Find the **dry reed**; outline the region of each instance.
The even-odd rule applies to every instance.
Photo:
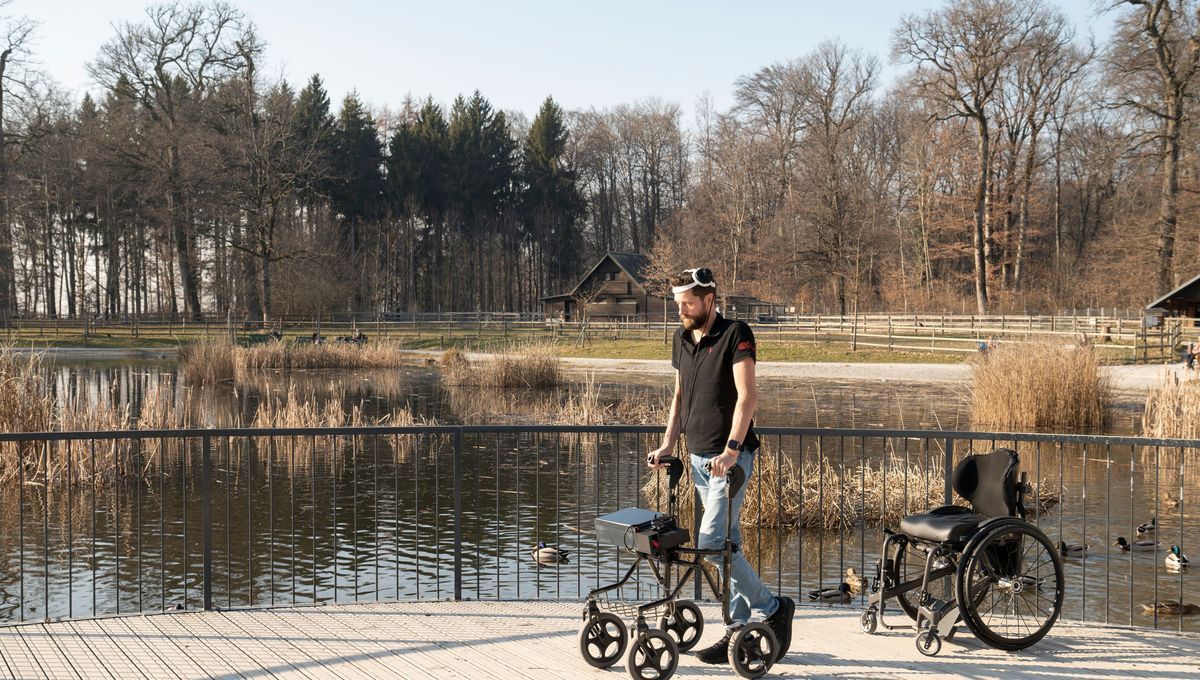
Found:
[[[236,378],[237,355],[238,348],[225,336],[207,337],[195,342],[183,345],[180,349],[179,360],[185,381],[194,385],[224,383],[232,383]]]
[[[247,381],[256,371],[269,370],[345,369],[393,368],[410,363],[411,359],[399,344],[390,342],[374,342],[362,346],[346,343],[300,344],[273,342],[247,347],[236,346],[224,337],[203,339],[182,347],[179,356],[185,379],[190,384],[196,385]]]
[[[410,363],[411,359],[398,344],[389,342],[373,342],[361,346],[349,343],[295,344],[272,342],[238,349],[236,353],[239,376],[254,370],[352,369],[369,368],[393,368]]]
[[[479,362],[471,362],[461,352],[453,353],[449,351],[443,354],[442,379],[445,384],[489,388],[540,388],[557,386],[561,381],[561,362],[553,345],[549,343],[531,343],[511,346],[506,352],[493,355]]]
[[[1104,371],[1097,353],[1090,347],[1079,347],[1052,340],[1037,340],[1025,342],[1001,343],[974,361],[971,394],[972,415],[975,423],[999,428],[1097,430],[1105,425],[1112,393],[1111,383]]]
[[[741,526],[792,529],[838,530],[863,524],[896,526],[903,516],[943,504],[943,491],[941,472],[893,461],[884,466],[867,463],[841,469],[833,467],[827,460],[819,464],[807,460],[802,467],[785,457],[780,461],[778,452],[765,445],[755,455],[754,471],[747,488],[741,516]],[[648,503],[666,505],[666,476],[662,474],[649,475],[641,490]],[[685,474],[680,486],[678,509],[682,517],[691,518],[695,497],[689,491],[692,483],[690,465],[685,465]],[[1039,484],[1033,493],[1043,511],[1057,503],[1057,497],[1051,489]]]
[[[1200,381],[1195,378],[1180,379],[1172,373],[1164,372],[1158,384],[1147,391],[1142,422],[1142,436],[1158,438],[1200,439]]]

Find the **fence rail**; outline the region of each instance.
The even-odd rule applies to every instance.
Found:
[[[343,317],[281,317],[267,324],[214,318],[193,322],[164,319],[10,319],[4,334],[9,343],[80,336],[108,338],[188,340],[203,336],[226,335],[248,341],[267,341],[272,330],[300,339],[317,335],[327,340],[361,331],[378,338],[435,342],[441,347],[454,340],[502,344],[516,340],[625,339],[666,342],[675,325],[671,322],[598,320],[583,322],[543,318],[539,313],[425,313]],[[1055,336],[1065,342],[1086,342],[1137,362],[1171,361],[1175,347],[1186,340],[1200,340],[1196,319],[1172,318],[1156,327],[1144,327],[1142,319],[1119,316],[1019,316],[862,314],[851,316],[775,316],[750,318],[762,342],[837,343],[858,347],[920,352],[976,352],[983,341]]]
[[[614,580],[630,557],[596,542],[589,529],[596,515],[632,505],[663,506],[661,491],[649,481],[641,456],[656,445],[662,429],[650,426],[434,426],[300,429],[249,429],[1,434],[5,522],[0,525],[0,623],[124,613],[369,600],[579,598],[595,585]],[[1056,499],[1029,515],[1054,539],[1092,547],[1083,560],[1067,559],[1067,618],[1188,631],[1200,629],[1194,622],[1140,614],[1141,601],[1200,599],[1195,583],[1165,571],[1163,560],[1170,545],[1200,546],[1196,503],[1200,441],[1106,436],[858,429],[760,428],[759,479],[746,499],[745,550],[774,590],[796,596],[840,581],[847,566],[872,575],[883,528],[897,517],[951,499],[949,471],[965,454],[1003,446],[1016,448],[1040,495]],[[1108,546],[1118,534],[1133,538],[1138,525],[1154,517],[1161,546],[1149,553],[1121,553]],[[528,557],[539,540],[571,550],[569,564],[546,568]],[[646,596],[657,586],[637,580],[631,597]]]

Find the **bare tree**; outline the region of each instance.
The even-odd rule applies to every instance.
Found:
[[[1147,128],[1138,137],[1137,143],[1159,145],[1161,156],[1161,182],[1157,228],[1157,283],[1159,293],[1166,293],[1176,282],[1174,257],[1178,218],[1179,164],[1188,98],[1193,96],[1193,83],[1200,60],[1200,4],[1192,0],[1126,0],[1132,11],[1120,16],[1107,60],[1110,67],[1113,104],[1132,110],[1135,118],[1145,122]]]
[[[751,136],[763,135],[772,151],[773,161],[776,166],[779,189],[778,203],[791,196],[792,171],[804,125],[802,92],[807,86],[805,82],[806,71],[793,61],[771,64],[750,75],[739,77],[734,84],[735,112],[744,120]]]
[[[117,35],[102,47],[99,56],[88,68],[91,75],[100,84],[111,89],[127,86],[146,110],[161,136],[163,153],[160,170],[164,178],[171,232],[183,286],[186,312],[195,320],[201,316],[200,276],[196,244],[197,233],[188,213],[188,188],[185,181],[184,138],[201,102],[213,87],[238,73],[246,64],[245,52],[256,54],[262,49],[255,37],[253,27],[241,12],[222,2],[209,4],[173,2],[148,8],[146,23],[117,25]]]
[[[977,135],[977,180],[975,194],[973,241],[977,312],[986,314],[988,303],[988,279],[985,232],[990,221],[989,178],[992,156],[992,133],[993,101],[1000,87],[1008,55],[1023,48],[1039,17],[1041,6],[1036,0],[964,0],[927,13],[924,17],[904,16],[893,37],[893,57],[915,63],[918,69],[914,82],[920,94],[934,101],[943,112],[937,115],[941,119],[963,117],[974,123]]]
[[[27,17],[0,16],[0,325],[7,326],[8,318],[16,312],[17,293],[13,250],[14,244],[10,217],[7,212],[10,185],[9,149],[15,143],[19,143],[19,135],[14,135],[9,125],[13,99],[20,100],[30,96],[32,75],[28,61],[28,48],[36,23]],[[0,9],[6,8],[12,0],[6,0],[0,4]]]
[[[858,182],[851,168],[857,129],[871,110],[870,95],[875,89],[879,66],[876,59],[838,42],[824,42],[800,62],[805,133],[798,181],[804,188],[805,199],[799,208],[808,237],[802,241],[799,257],[816,256],[823,272],[833,277],[839,312],[846,315],[848,284],[861,270],[863,226],[868,221],[861,207],[866,188]]]

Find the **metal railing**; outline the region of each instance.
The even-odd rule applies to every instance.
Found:
[[[0,623],[142,612],[372,600],[579,598],[598,584],[614,581],[631,557],[595,541],[590,528],[595,517],[621,507],[666,505],[642,457],[658,443],[662,429],[654,426],[550,426],[546,425],[187,430],[0,434],[3,522],[0,526]],[[1142,613],[1139,604],[1161,600],[1200,601],[1200,588],[1185,575],[1166,572],[1163,560],[1171,545],[1200,546],[1196,493],[1200,493],[1200,441],[1107,436],[855,429],[757,428],[763,446],[744,508],[743,547],[772,589],[804,601],[806,592],[838,583],[849,566],[870,578],[885,527],[901,516],[952,499],[949,477],[955,463],[970,452],[1008,446],[1017,449],[1041,500],[1028,515],[1055,540],[1091,546],[1082,559],[1066,558],[1066,619],[1190,631],[1200,630],[1195,620]],[[1157,519],[1156,550],[1125,553],[1109,546],[1118,534],[1135,541],[1137,525]],[[570,551],[567,564],[542,567],[529,554],[539,540]],[[637,579],[631,598],[647,597],[657,585]]]

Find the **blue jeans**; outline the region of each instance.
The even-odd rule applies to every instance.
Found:
[[[696,546],[701,549],[723,549],[729,509],[727,479],[712,477],[704,467],[708,458],[694,454],[690,456],[694,482],[704,509]],[[729,610],[734,627],[750,622],[751,610],[758,610],[764,618],[772,615],[778,607],[778,602],[739,549],[732,554],[730,564],[730,581]],[[745,471],[746,481],[733,499],[732,541],[741,546],[740,515],[749,481],[753,471],[754,451],[741,451],[737,464]],[[721,566],[721,556],[710,556],[704,559]]]

